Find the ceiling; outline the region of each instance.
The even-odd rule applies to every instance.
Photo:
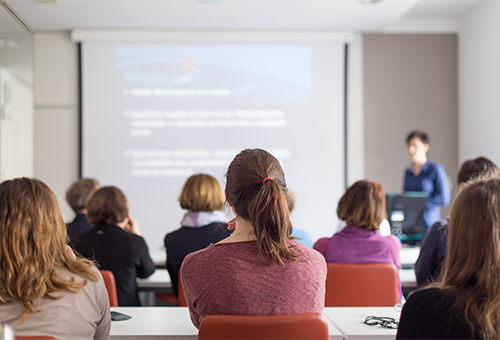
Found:
[[[271,29],[351,30],[366,32],[377,32],[405,30],[440,31],[453,31],[461,17],[476,6],[488,0],[381,0],[375,3],[363,3],[363,0],[139,0],[0,0],[0,4],[13,10],[34,31],[69,30],[75,28],[108,29]],[[0,31],[19,30],[20,28],[4,8],[0,7]]]

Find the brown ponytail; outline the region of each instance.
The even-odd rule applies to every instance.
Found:
[[[263,263],[267,263],[268,259],[277,264],[283,264],[283,259],[293,259],[297,257],[296,253],[289,248],[288,242],[291,238],[292,228],[286,196],[287,189],[283,171],[277,159],[265,150],[259,149],[248,149],[243,151],[234,158],[229,167],[226,176],[226,192],[236,213],[244,219],[252,223],[257,240],[258,256]]]

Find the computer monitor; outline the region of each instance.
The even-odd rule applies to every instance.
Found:
[[[386,207],[388,219],[391,226],[391,234],[401,235],[401,240],[414,240],[418,241],[422,239],[425,229],[423,218],[423,214],[426,205],[427,193],[423,192],[406,192],[402,194],[386,194]]]

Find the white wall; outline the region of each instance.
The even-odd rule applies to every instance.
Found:
[[[500,1],[486,1],[461,20],[459,31],[459,117],[458,122],[459,162],[482,155],[492,159],[495,163],[500,164],[500,140],[499,136],[500,124],[500,36]]]
[[[14,74],[0,67],[0,181],[17,177],[32,177],[34,168],[33,159],[34,154],[33,133],[33,89],[18,77]]]
[[[35,170],[34,175],[46,183],[54,191],[60,202],[65,220],[70,221],[74,214],[65,201],[65,191],[73,181],[78,178],[79,150],[79,119],[78,110],[79,106],[78,61],[78,52],[77,45],[71,41],[69,32],[43,33],[34,34],[34,77],[35,111],[34,131],[35,147],[34,166]]]
[[[457,34],[365,34],[364,39],[365,124],[365,166],[367,178],[379,181],[387,192],[398,193],[402,190],[404,170],[410,163],[406,147],[405,139],[409,131],[416,129],[423,129],[429,133],[430,143],[429,159],[443,165],[450,180],[453,198],[457,191],[455,180],[458,166],[457,129],[458,122],[457,53]],[[441,209],[442,216],[449,215],[450,207]]]

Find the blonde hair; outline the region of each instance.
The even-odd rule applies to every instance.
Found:
[[[0,183],[0,292],[8,297],[21,302],[23,306],[22,322],[28,317],[31,312],[38,313],[33,306],[34,301],[45,296],[54,299],[61,298],[50,295],[54,292],[65,290],[75,293],[87,284],[87,279],[78,282],[72,277],[68,279],[62,279],[58,274],[58,269],[64,268],[72,273],[79,274],[95,282],[98,276],[93,263],[84,259],[73,259],[66,249],[66,229],[56,197],[49,187],[39,180],[27,178],[18,178]],[[3,299],[0,295],[0,304],[7,304],[9,299]]]
[[[224,205],[224,199],[221,188],[217,179],[207,174],[197,174],[189,177],[185,183],[179,200],[181,208],[196,212],[199,211],[205,211],[209,212],[223,209]]]
[[[500,178],[494,178],[477,180],[467,185],[456,198],[452,208],[449,226],[448,254],[445,261],[444,272],[441,281],[431,286],[457,293],[456,308],[463,309],[467,323],[473,328],[479,328],[479,332],[484,339],[500,339]]]
[[[337,214],[339,218],[349,224],[356,226],[361,227],[370,231],[378,230],[381,222],[386,216],[385,195],[384,190],[381,184],[377,182],[369,180],[363,180],[355,183],[350,187],[346,191],[338,203]]]

